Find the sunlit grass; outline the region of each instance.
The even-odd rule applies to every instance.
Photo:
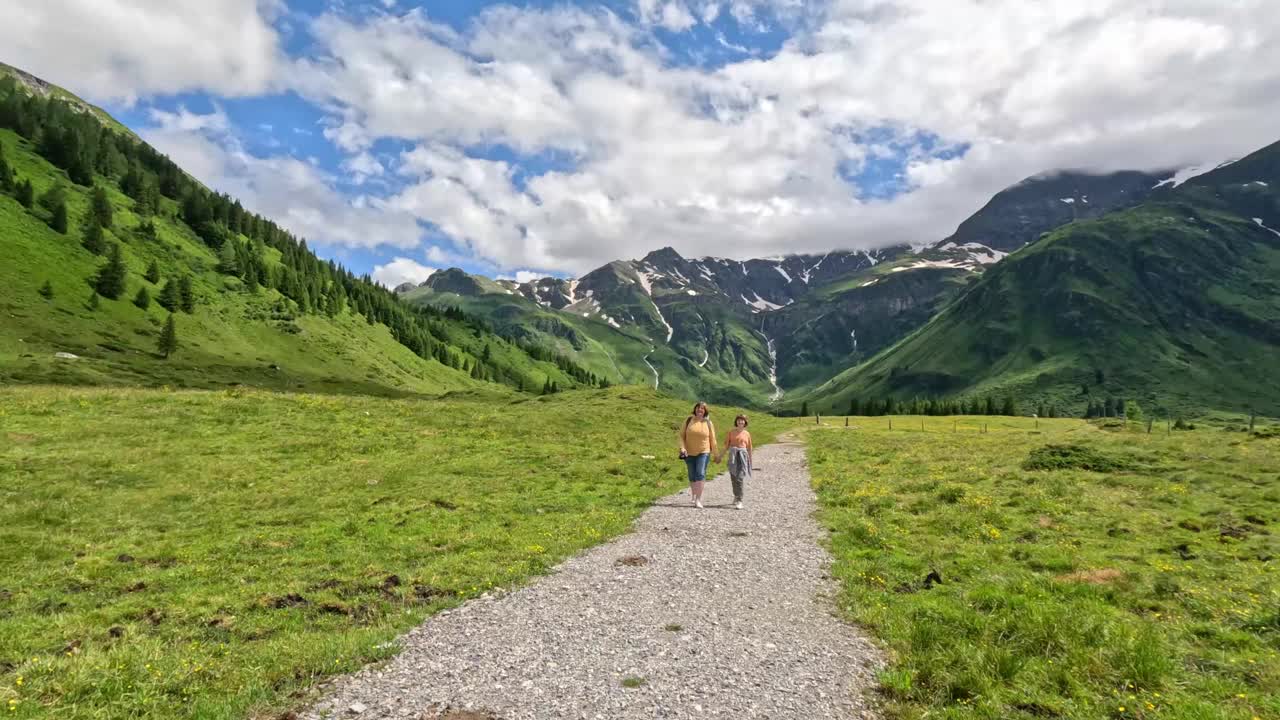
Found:
[[[1107,431],[1081,421],[1020,418],[897,418],[878,418],[829,419],[806,434],[823,523],[830,525],[843,611],[882,639],[892,659],[881,680],[893,718],[1103,718],[1244,719],[1280,716],[1280,589],[1276,574],[1280,515],[1280,441],[1220,430],[1147,434],[1135,428]],[[1056,464],[1056,470],[1023,469],[1036,450],[1052,444],[1075,449],[1039,454],[1031,465]],[[1073,468],[1082,463],[1111,470],[1102,474]]]
[[[623,532],[652,499],[684,486],[684,467],[675,460],[674,433],[688,405],[635,387],[522,399],[430,401],[265,393],[4,387],[0,396],[0,713],[19,718],[245,718],[297,703],[296,695],[318,679],[395,653],[395,636],[430,613],[546,570],[576,551]],[[782,423],[760,416],[753,425],[762,440]]]

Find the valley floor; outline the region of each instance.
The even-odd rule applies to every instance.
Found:
[[[434,400],[267,393],[0,386],[0,705],[13,718],[273,718],[316,701],[309,690],[342,675],[317,707],[348,713],[358,703],[376,717],[389,703],[470,705],[508,717],[548,717],[569,706],[609,716],[850,716],[874,684],[888,716],[898,719],[1109,718],[1231,720],[1280,717],[1280,435],[1274,426],[1147,433],[1135,422],[956,417],[826,418],[823,425],[753,416],[757,439],[797,432],[806,445],[764,448],[743,512],[725,509],[725,480],[711,482],[712,507],[701,513],[668,496],[687,485],[671,450],[687,404],[635,386],[546,396],[470,395]],[[887,660],[877,673],[871,648],[830,610],[874,636]]]
[[[746,509],[735,511],[726,473],[707,483],[706,510],[692,508],[687,491],[664,498],[643,515],[632,532],[570,560],[553,573],[509,595],[479,600],[435,617],[403,638],[403,652],[387,665],[372,668],[339,682],[333,693],[303,718],[344,717],[357,710],[362,718],[430,717],[448,710],[474,712],[507,720],[578,718],[758,718],[793,719],[874,717],[866,705],[879,654],[855,629],[834,617],[828,553],[819,546],[821,531],[812,516],[815,508],[802,446],[783,444],[756,450],[760,470],[748,484]]]

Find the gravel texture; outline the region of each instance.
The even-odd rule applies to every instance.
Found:
[[[857,629],[837,620],[830,598],[836,587],[827,575],[830,557],[819,544],[824,534],[811,515],[816,507],[801,445],[779,444],[758,449],[743,511],[733,509],[728,477],[722,474],[707,483],[703,511],[692,507],[688,491],[661,500],[643,514],[631,533],[568,560],[551,573],[511,593],[477,600],[435,616],[403,637],[403,652],[388,663],[339,679],[325,689],[325,698],[301,714],[305,718],[646,718],[874,718],[870,692],[880,660],[876,649]]]

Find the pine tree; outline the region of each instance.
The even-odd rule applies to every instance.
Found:
[[[802,402],[802,405],[800,413],[800,417],[807,417],[809,413],[808,408],[807,400]]]
[[[61,204],[65,204],[67,192],[65,186],[60,182],[56,183],[38,197],[38,202],[41,207],[52,213],[57,206]]]
[[[157,348],[162,355],[166,359],[179,348],[174,316],[171,312],[158,339]]]
[[[15,197],[22,206],[27,209],[31,209],[34,204],[34,188],[29,179],[23,179],[16,184],[15,191]]]
[[[127,269],[123,261],[121,250],[119,244],[112,244],[107,264],[101,268],[95,278],[93,285],[97,294],[112,300],[119,298],[124,291],[127,273]]]
[[[84,248],[96,255],[100,255],[105,252],[107,245],[102,228],[89,217],[83,226],[82,237],[81,241]]]
[[[542,395],[549,395],[552,391],[552,387],[550,377],[547,377],[544,383],[544,386],[542,391]]]
[[[145,286],[142,286],[139,290],[134,299],[134,304],[139,308],[143,310],[147,310],[151,303],[151,297],[149,292]]]
[[[51,216],[50,226],[54,231],[60,234],[66,234],[68,229],[68,218],[66,204],[64,202],[56,205]]]
[[[160,281],[161,275],[158,263],[153,259],[149,265],[144,276],[148,282],[154,285]]]
[[[113,210],[104,188],[100,186],[96,186],[93,191],[91,199],[90,213],[97,223],[104,228],[108,229],[112,227],[113,217]]]
[[[87,306],[89,310],[94,311],[98,310],[100,305],[100,297],[96,290],[91,292],[91,294],[87,302]]]
[[[14,187],[14,173],[5,156],[3,143],[0,143],[0,191],[5,192],[11,191]]]
[[[46,280],[46,281],[39,290],[39,294],[47,300],[53,300],[54,296],[54,290],[51,284],[51,282]]]
[[[178,290],[179,291],[180,305],[182,311],[189,314],[193,313],[196,305],[196,298],[191,278],[189,275],[183,275],[180,280]]]
[[[1017,410],[1015,402],[1013,398],[1010,396],[1005,399],[1002,409],[1001,407],[1001,414],[1005,416],[1013,416],[1017,415]]]
[[[238,274],[239,267],[236,255],[236,246],[239,242],[232,240],[228,240],[223,243],[219,253],[219,258],[218,271],[225,274],[234,275]]]
[[[181,301],[177,283],[172,280],[167,280],[161,290],[158,297],[157,302],[168,311],[173,312],[179,309]]]

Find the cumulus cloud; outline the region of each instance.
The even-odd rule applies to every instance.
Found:
[[[394,288],[399,285],[408,282],[416,285],[422,283],[435,272],[436,268],[427,267],[411,259],[402,257],[396,257],[387,264],[375,266],[371,276],[374,281],[388,288]]]
[[[192,17],[159,8],[146,21],[174,25],[164,40],[123,25],[142,2],[59,1],[19,10],[0,32],[18,63],[82,71],[77,89],[114,88],[107,97],[201,86],[229,96],[275,88],[294,90],[324,111],[323,135],[344,154],[340,169],[359,187],[393,187],[387,197],[343,195],[324,170],[289,157],[254,157],[239,147],[221,112],[155,114],[148,137],[203,179],[310,237],[342,245],[416,247],[437,268],[469,260],[508,272],[531,267],[577,272],[668,244],[688,255],[756,256],[938,240],[1004,186],[1049,169],[1154,169],[1213,162],[1274,142],[1280,102],[1280,18],[1268,0],[1209,3],[1190,0],[955,0],[638,0],[620,15],[597,3],[489,7],[457,28],[437,22],[429,11],[328,12],[308,21],[306,54],[281,64],[270,22],[274,6],[247,0],[191,6]],[[699,36],[727,46],[745,42],[726,64],[691,63],[679,52]],[[790,33],[784,44],[761,50],[751,31],[783,27]],[[93,21],[52,28],[48,7]],[[247,33],[189,31],[203,22],[213,28],[240,23]],[[394,157],[373,148],[408,148]]]
[[[817,9],[789,0],[689,3],[638,0],[639,28],[604,10],[493,8],[460,33],[435,26],[425,14],[355,19],[326,14],[311,28],[323,52],[297,66],[298,83],[354,137],[414,140],[398,171],[410,182],[390,204],[435,225],[477,257],[501,267],[545,267],[576,271],[667,243],[688,254],[755,255],[938,240],[1000,188],[1048,168],[1163,168],[1235,155],[1275,139],[1271,119],[1280,104],[1280,23],[1260,0],[1224,7],[1208,4],[1098,0],[1088,3],[963,0],[942,5],[924,0],[837,0]],[[775,54],[713,68],[681,67],[642,28],[678,16],[671,29],[695,22],[691,7],[706,21],[725,11],[742,23],[809,13],[806,24]],[[518,183],[516,165],[468,156],[471,146],[505,144],[527,158],[552,151],[572,160],[538,175],[536,158],[533,175]],[[886,201],[847,182],[868,160],[901,155],[894,179],[905,192]],[[939,154],[938,148],[959,146],[968,152]]]
[[[545,277],[546,274],[527,270],[519,270],[513,274],[499,275],[497,279],[506,280],[510,280],[522,284],[534,281]]]
[[[280,65],[279,37],[271,22],[280,10],[273,0],[249,0],[43,0],[39,2],[6,3],[4,23],[0,23],[0,47],[4,48],[5,60],[54,83],[72,86],[90,99],[132,101],[141,96],[205,90],[225,96],[252,95],[271,88]]]
[[[155,111],[151,113],[155,126],[141,130],[141,136],[194,176],[211,187],[237,198],[248,208],[274,220],[297,235],[313,243],[351,247],[380,247],[414,248],[420,244],[422,233],[418,222],[412,215],[393,209],[384,199],[363,195],[350,198],[336,190],[334,180],[314,164],[287,155],[257,156],[246,151],[229,127],[226,117],[220,110],[207,114],[197,114],[181,109],[174,113]]]

